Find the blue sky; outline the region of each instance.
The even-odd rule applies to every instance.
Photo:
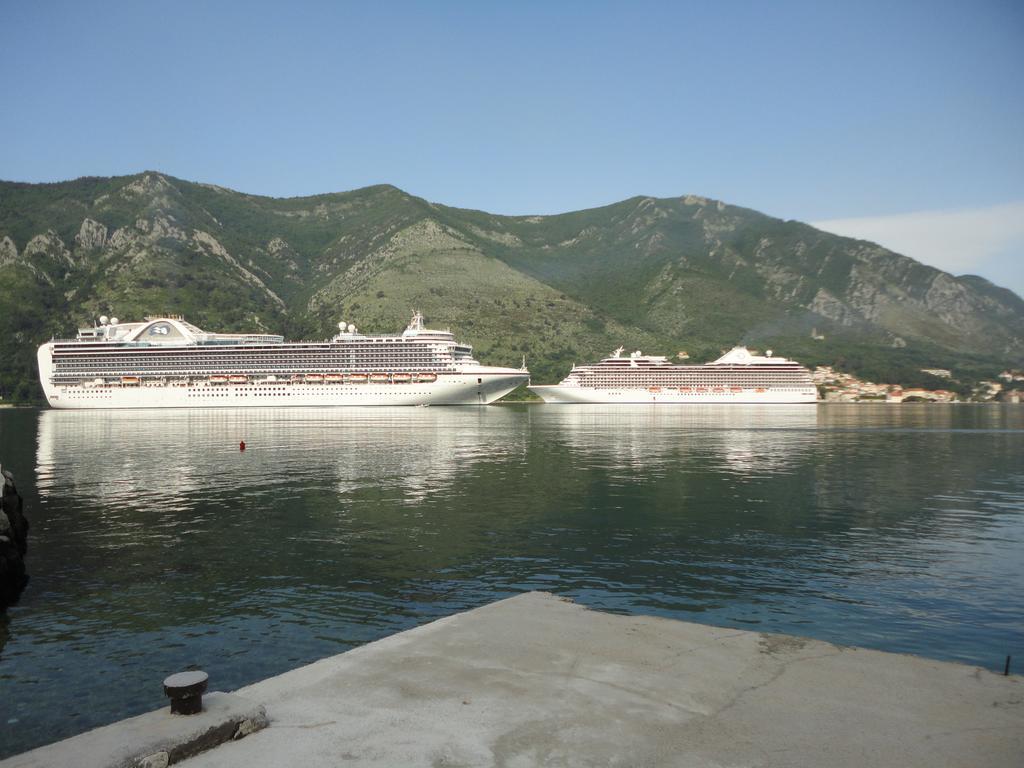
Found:
[[[976,272],[1024,294],[1024,90],[1024,2],[534,2],[498,3],[20,2],[0,0],[0,178],[35,182],[156,170],[258,194],[289,196],[344,190],[386,181],[436,202],[509,214],[552,213],[600,205],[638,194],[665,196],[694,193],[865,237],[879,231],[904,253],[956,272]],[[935,238],[935,226],[956,235]]]

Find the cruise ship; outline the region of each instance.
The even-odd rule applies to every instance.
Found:
[[[79,329],[76,339],[52,340],[37,350],[40,380],[49,404],[54,408],[75,409],[278,406],[483,405],[495,401],[529,380],[528,370],[485,366],[473,358],[472,347],[458,342],[450,331],[429,330],[418,311],[402,334],[392,335],[364,335],[352,324],[339,322],[339,333],[326,342],[285,342],[281,335],[208,333],[176,316],[147,317],[143,322],[122,323],[116,318],[101,317],[96,327]]]
[[[735,347],[714,362],[703,364],[673,364],[664,356],[645,356],[639,350],[624,358],[621,346],[610,356],[593,365],[574,366],[567,377],[556,385],[535,385],[528,388],[548,403],[810,403],[817,401],[817,391],[808,369],[797,362],[774,356],[770,350],[763,355],[754,354],[744,347]]]

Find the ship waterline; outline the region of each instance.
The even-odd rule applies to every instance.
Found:
[[[817,402],[817,392],[808,369],[794,361],[772,356],[771,351],[759,356],[742,347],[735,347],[717,360],[704,365],[674,365],[663,356],[645,356],[638,351],[624,358],[621,347],[611,356],[594,365],[574,366],[567,377],[557,385],[532,385],[529,389],[548,403],[571,403],[584,404],[701,403],[792,404]]]
[[[217,334],[204,332],[176,316],[148,318],[143,323],[121,323],[103,318],[97,327],[80,330],[77,339],[49,341],[38,349],[40,379],[50,407],[75,409],[304,406],[445,405],[483,405],[496,401],[530,379],[527,370],[482,365],[472,357],[472,347],[457,342],[451,332],[426,329],[418,312],[402,334],[369,336],[359,333],[353,325],[339,323],[340,333],[326,342],[284,342],[283,337],[267,334]]]

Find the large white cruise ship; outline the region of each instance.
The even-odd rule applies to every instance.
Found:
[[[712,363],[682,365],[672,364],[664,356],[646,356],[638,351],[623,358],[621,346],[612,356],[592,365],[574,366],[567,377],[557,385],[535,385],[528,388],[549,403],[811,403],[817,400],[817,392],[809,370],[797,362],[773,356],[770,350],[763,356],[753,354],[744,347],[735,347]]]
[[[123,323],[103,317],[97,327],[80,329],[75,340],[52,340],[38,348],[39,379],[52,408],[122,408],[381,405],[479,405],[493,402],[529,380],[527,370],[484,366],[472,357],[472,347],[457,342],[451,332],[425,329],[422,315],[416,313],[405,331],[397,335],[364,335],[351,324],[339,323],[340,333],[325,342],[284,342],[283,336],[267,334],[225,334],[205,332],[177,316],[147,317],[144,322]]]

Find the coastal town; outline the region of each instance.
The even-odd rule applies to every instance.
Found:
[[[820,366],[813,369],[812,378],[822,400],[828,402],[882,402],[894,404],[917,402],[998,402],[1019,403],[1024,401],[1024,370],[1005,370],[994,380],[979,381],[971,390],[968,396],[953,390],[954,378],[951,370],[936,368],[921,369],[921,372],[935,378],[950,380],[950,388],[929,389],[917,387],[904,387],[900,385],[863,381],[851,374],[838,371],[830,366]]]

